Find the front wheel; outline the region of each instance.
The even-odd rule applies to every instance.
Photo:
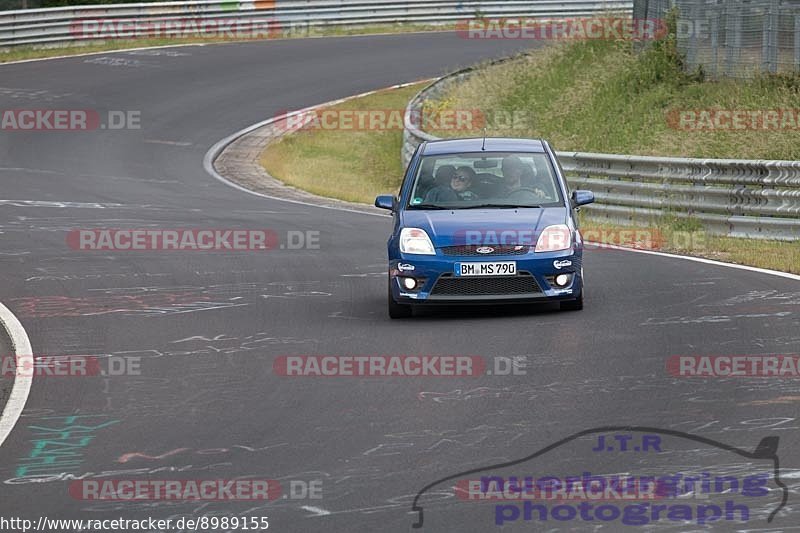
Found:
[[[391,278],[389,278],[388,291],[388,312],[391,319],[395,319],[408,318],[412,316],[412,309],[411,305],[401,304],[397,303],[393,298],[391,288]]]

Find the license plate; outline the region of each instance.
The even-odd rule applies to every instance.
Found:
[[[481,262],[455,263],[454,268],[454,272],[456,276],[503,276],[516,275],[516,261],[504,261],[502,262]]]

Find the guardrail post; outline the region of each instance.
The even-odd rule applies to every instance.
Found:
[[[699,8],[697,0],[690,3],[689,13],[690,23],[687,27],[691,28],[686,53],[686,61],[690,68],[693,69],[697,67],[698,45],[698,36],[697,36],[699,24]],[[679,13],[679,17],[683,16]]]
[[[778,65],[778,22],[779,0],[772,0],[770,3],[764,18],[762,41],[762,67],[765,72],[776,73]]]
[[[713,72],[710,73],[715,77],[719,75],[719,40],[721,11],[717,8],[713,8],[711,11],[711,23],[710,28],[711,48],[713,59]]]
[[[800,71],[800,14],[794,16],[794,70]]]
[[[726,66],[725,73],[729,76],[735,76],[740,61],[741,49],[742,18],[743,10],[742,5],[736,5],[732,2],[728,2],[726,6],[726,35],[725,39],[726,51]]]

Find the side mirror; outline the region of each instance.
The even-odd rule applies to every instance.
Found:
[[[592,191],[584,190],[575,190],[572,194],[573,205],[576,207],[592,203],[596,200]]]
[[[376,197],[374,205],[379,208],[384,209],[390,210],[394,210],[397,200],[395,196],[389,195],[380,195]]]

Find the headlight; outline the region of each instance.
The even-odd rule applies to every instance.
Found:
[[[424,230],[416,228],[403,228],[400,235],[400,250],[402,253],[428,255],[435,255],[435,251],[431,241]]]
[[[542,232],[539,237],[535,248],[535,252],[549,252],[569,249],[572,244],[572,234],[570,228],[566,225],[560,224],[546,227]]]

